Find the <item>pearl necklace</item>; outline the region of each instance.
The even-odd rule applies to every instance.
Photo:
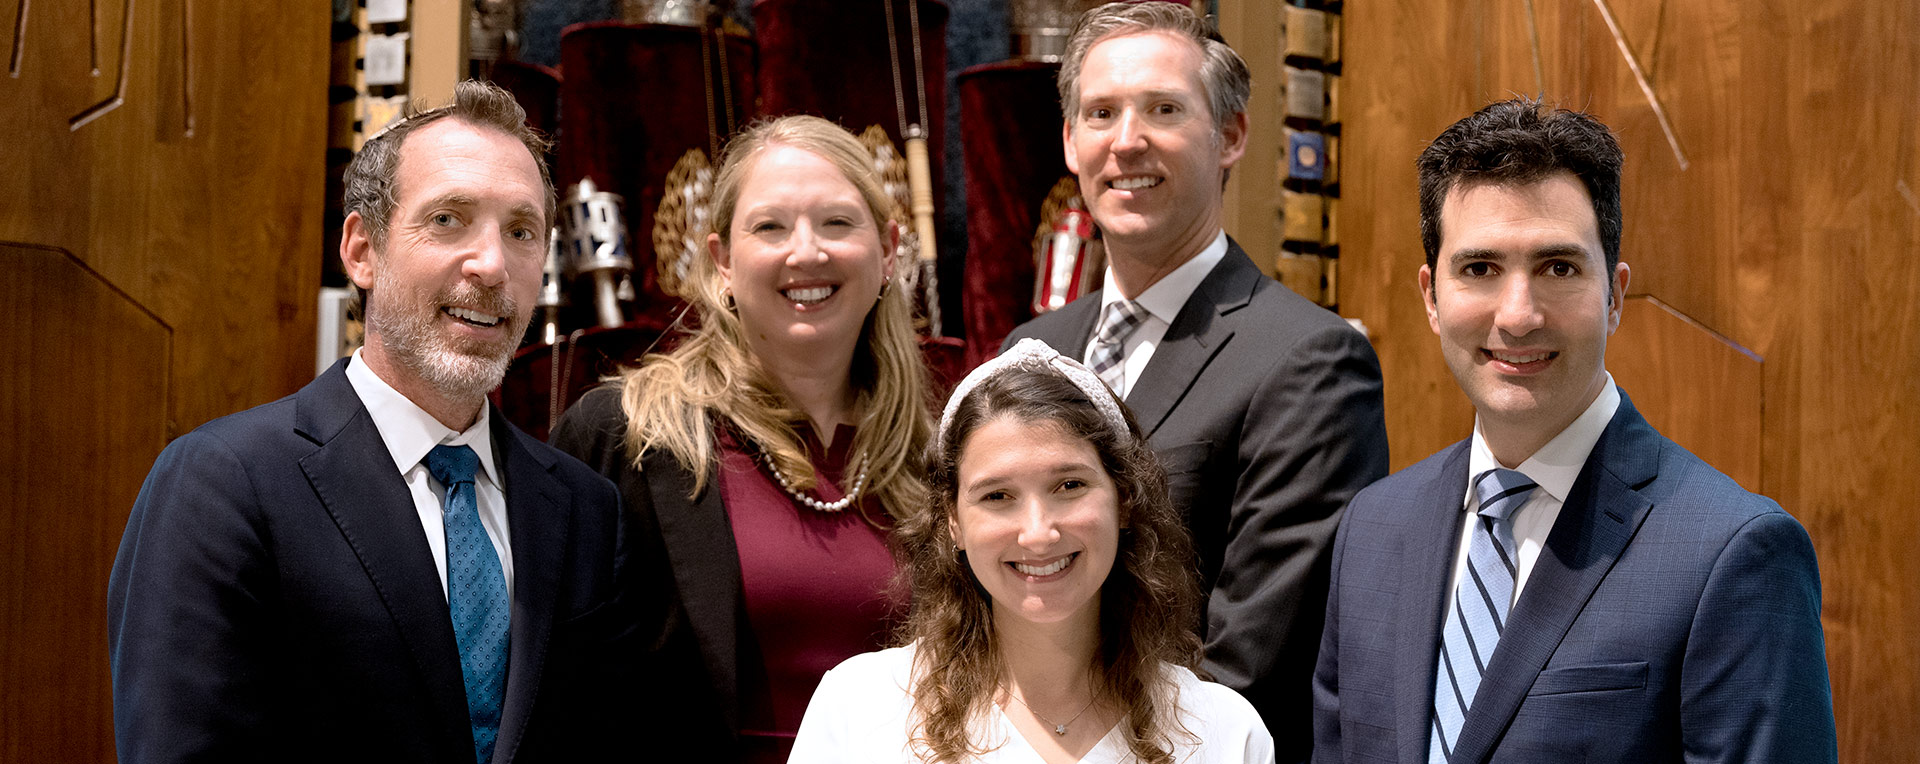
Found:
[[[797,490],[772,460],[766,448],[757,448],[757,455],[761,463],[785,492],[798,501],[817,511],[831,513],[841,512],[856,501],[863,491],[868,478],[864,463],[856,474],[856,478],[852,486],[841,499],[831,502],[824,502]]]

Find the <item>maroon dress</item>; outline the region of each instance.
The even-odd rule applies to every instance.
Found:
[[[880,502],[865,494],[840,513],[815,511],[788,495],[758,459],[754,445],[742,443],[723,426],[718,439],[721,452],[718,484],[738,550],[748,634],[741,640],[741,740],[746,762],[785,762],[810,698],[825,671],[854,655],[882,648],[901,609],[889,597],[894,566],[884,532],[862,517],[888,523]],[[809,427],[796,427],[813,462],[819,485],[807,494],[829,503],[845,496],[839,486],[851,484],[859,465],[848,465],[855,429],[842,424],[835,432],[832,448],[824,448]]]

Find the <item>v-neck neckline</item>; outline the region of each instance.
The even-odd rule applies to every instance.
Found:
[[[1127,750],[1119,743],[1118,736],[1124,717],[1118,721],[1085,753],[1076,760],[1075,764],[1118,764],[1125,760],[1120,756]],[[1016,742],[1030,754],[1033,761],[1045,761],[1038,751],[1006,714],[1004,708],[997,704],[990,704],[1003,732],[1007,737],[1009,746]],[[1095,755],[1104,752],[1102,758]]]

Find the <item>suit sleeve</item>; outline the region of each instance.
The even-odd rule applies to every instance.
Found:
[[[1808,534],[1790,515],[1778,511],[1762,514],[1747,522],[1732,538],[1717,561],[1702,594],[1688,642],[1681,682],[1681,729],[1687,762],[1837,762],[1837,738],[1820,615],[1820,582],[1814,553]]]
[[[1333,326],[1305,337],[1281,353],[1252,396],[1237,450],[1241,472],[1236,483],[1221,568],[1208,600],[1205,666],[1219,681],[1242,692],[1261,712],[1271,730],[1306,731],[1311,711],[1311,682],[1325,614],[1329,561],[1341,510],[1358,491],[1387,473],[1388,461],[1381,379],[1377,359],[1364,337],[1347,326]],[[1310,743],[1297,734],[1275,734],[1281,762],[1306,759]]]
[[[1341,533],[1336,536],[1332,555],[1325,618],[1312,683],[1313,761],[1317,764],[1337,764],[1342,760],[1339,685],[1339,585],[1347,535]]]
[[[273,680],[269,615],[276,602],[274,566],[265,543],[266,529],[246,466],[231,445],[204,431],[181,437],[162,452],[136,500],[109,580],[108,623],[115,735],[121,763],[246,761],[277,741],[267,696]]]
[[[621,573],[616,584],[635,624],[622,643],[635,654],[630,669],[637,678],[621,691],[627,695],[618,704],[632,716],[621,721],[619,733],[626,740],[646,740],[648,754],[664,760],[724,759],[733,736],[720,717],[717,689],[708,681],[692,629],[686,619],[653,502],[648,476],[634,466],[624,442],[626,421],[617,387],[592,390],[564,413],[552,431],[549,444],[573,456],[615,483],[621,504]]]

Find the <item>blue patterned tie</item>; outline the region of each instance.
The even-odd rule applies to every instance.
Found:
[[[1517,547],[1513,534],[1512,518],[1537,486],[1521,472],[1499,468],[1480,473],[1474,486],[1479,503],[1479,517],[1469,546],[1468,563],[1457,585],[1453,607],[1447,614],[1438,658],[1429,764],[1441,764],[1449,759],[1471,704],[1500,637],[1512,603],[1517,571]]]
[[[506,678],[509,613],[507,589],[499,556],[479,519],[474,478],[479,459],[469,446],[435,446],[424,460],[429,471],[444,487],[443,520],[445,525],[449,609],[460,656],[477,764],[490,761],[498,733]]]

